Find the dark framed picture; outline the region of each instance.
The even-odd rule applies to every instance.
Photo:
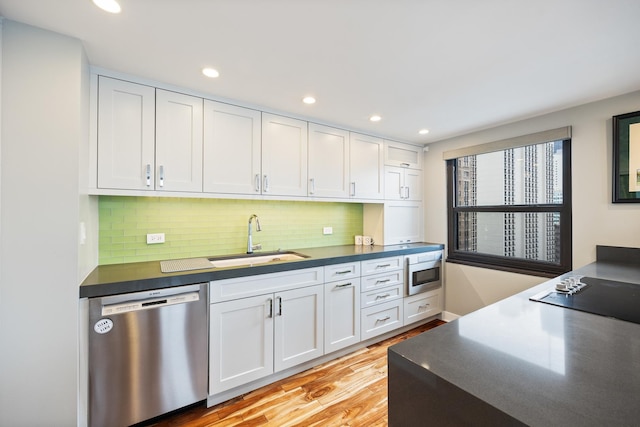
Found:
[[[613,116],[613,203],[640,203],[640,111],[635,112]]]

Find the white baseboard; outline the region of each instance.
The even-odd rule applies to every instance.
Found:
[[[461,317],[461,316],[447,311],[443,311],[441,314],[441,319],[446,322],[449,322],[457,319]]]

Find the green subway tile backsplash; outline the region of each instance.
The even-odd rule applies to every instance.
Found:
[[[352,244],[354,235],[362,234],[362,224],[363,204],[346,203],[211,199],[99,196],[99,265],[240,253],[246,252],[248,219],[252,213],[258,215],[262,228],[262,232],[256,232],[254,223],[254,244],[261,243],[264,251]],[[146,245],[147,233],[165,233],[165,244]],[[323,235],[324,226],[333,226],[333,235]]]

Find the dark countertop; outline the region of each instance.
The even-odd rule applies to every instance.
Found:
[[[389,351],[389,425],[409,425],[424,410],[435,425],[497,425],[568,426],[637,425],[640,415],[640,325],[624,321],[533,301],[528,297],[552,288],[565,276],[579,275],[640,284],[640,263],[627,264],[608,261],[598,261],[575,271],[551,280],[391,347]],[[451,408],[443,411],[443,404]]]
[[[96,297],[164,288],[231,278],[278,272],[297,269],[309,268],[358,260],[373,259],[443,249],[445,245],[425,242],[399,245],[379,246],[359,246],[351,245],[295,249],[291,251],[309,256],[302,260],[278,262],[252,266],[203,269],[172,273],[162,273],[160,269],[160,261],[156,261],[100,266],[96,267],[81,284],[79,291],[79,297]]]

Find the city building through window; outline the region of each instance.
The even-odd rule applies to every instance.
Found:
[[[571,270],[571,241],[572,237],[571,212],[571,128],[562,128],[448,152],[444,156],[447,162],[448,202],[448,261],[488,268],[552,277]]]

